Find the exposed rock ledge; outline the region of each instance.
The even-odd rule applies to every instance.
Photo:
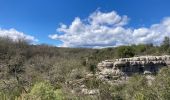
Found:
[[[165,55],[163,56],[143,56],[128,58],[123,58],[112,60],[108,60],[102,61],[102,62],[98,64],[98,67],[99,71],[103,72],[108,71],[114,72],[116,74],[123,74],[130,75],[134,73],[149,74],[149,73],[152,74],[156,73],[161,68],[165,66],[166,66],[170,65],[170,55]]]
[[[170,55],[165,55],[163,56],[143,56],[128,58],[123,58],[112,60],[107,60],[100,62],[97,66],[98,71],[94,74],[90,73],[87,73],[86,77],[75,81],[76,82],[70,82],[67,84],[72,84],[74,88],[74,92],[78,91],[78,93],[81,93],[87,95],[94,95],[99,94],[99,89],[88,89],[84,84],[85,81],[95,77],[96,78],[111,85],[116,84],[125,84],[130,77],[128,77],[136,73],[141,74],[145,74],[147,79],[148,79],[148,84],[151,84],[151,80],[155,80],[154,79],[151,74],[155,74],[163,67],[170,66]],[[77,91],[76,89],[77,87]]]

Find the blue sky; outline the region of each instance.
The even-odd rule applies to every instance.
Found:
[[[164,23],[169,21],[170,13],[170,0],[0,0],[0,25],[1,31],[0,36],[4,36],[4,34],[14,35],[22,32],[24,35],[33,37],[38,40],[36,43],[44,43],[52,45],[60,46],[75,47],[107,47],[111,46],[124,45],[133,43],[134,44],[133,40],[125,40],[121,39],[121,40],[114,39],[120,37],[114,34],[128,34],[143,34],[138,36],[141,41],[137,41],[134,43],[145,43],[152,42],[158,44],[163,40],[160,38],[156,41],[150,41],[139,36],[148,36],[146,34],[152,33],[157,35],[156,39],[160,34],[158,29],[162,28],[163,26],[166,27],[162,32],[166,33],[165,36],[170,34],[170,31],[168,30],[169,26],[166,26]],[[99,19],[104,20],[102,24],[98,22],[98,28],[94,29],[88,27],[94,27],[89,20],[92,14],[94,15],[94,19],[100,16],[97,15],[103,16],[107,14],[113,14],[113,17],[117,15],[123,20],[123,16],[127,16],[128,18],[127,24],[123,25],[115,25],[115,23],[107,23],[106,19]],[[79,22],[85,24],[85,29],[79,30],[82,32],[75,31],[71,31],[70,28],[73,22]],[[104,30],[101,27],[111,28],[117,30],[121,30],[120,33],[114,33],[106,31],[101,31],[104,33],[93,33],[92,31],[97,31],[97,29]],[[63,29],[65,31],[58,31],[57,29],[61,28],[60,23],[64,23],[61,25],[65,25],[68,27]],[[69,34],[76,38],[80,38],[75,41]],[[150,28],[156,24],[160,24],[155,28]],[[89,39],[87,36],[87,32],[91,35]],[[15,31],[14,33],[9,29],[13,28]],[[113,38],[109,41],[105,40],[108,38]],[[97,34],[102,34],[102,36],[98,36]],[[98,37],[96,40],[91,40],[95,38]],[[90,31],[84,30],[86,29],[90,30]],[[78,34],[80,35],[75,35],[74,33]],[[103,34],[107,34],[104,37]],[[134,36],[135,35],[131,36],[135,39]],[[82,39],[84,41],[78,41]],[[131,38],[130,36],[126,38]],[[75,19],[78,17],[78,20]],[[112,17],[111,20],[114,20]],[[110,29],[107,30],[111,31]],[[124,33],[122,32],[127,31]]]

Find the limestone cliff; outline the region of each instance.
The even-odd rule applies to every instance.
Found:
[[[107,70],[110,71],[115,74],[122,74],[131,75],[135,73],[146,74],[153,74],[159,71],[159,69],[165,66],[166,66],[170,65],[170,55],[165,55],[163,56],[143,56],[128,58],[123,58],[112,60],[108,60],[102,61],[102,62],[98,64],[98,70],[102,73]]]

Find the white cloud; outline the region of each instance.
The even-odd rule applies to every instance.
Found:
[[[59,28],[57,28],[57,32],[64,33],[62,34],[55,34],[49,35],[49,38],[62,41],[64,43],[60,46],[69,47],[92,47],[90,48],[98,47],[96,48],[105,47],[110,47],[115,46],[132,44],[145,43],[154,43],[155,45],[159,45],[162,41],[165,36],[170,36],[170,17],[165,18],[158,24],[154,24],[149,27],[150,28],[144,27],[143,27],[135,29],[129,28],[125,28],[125,25],[129,23],[128,22],[129,18],[125,15],[121,16],[119,15],[114,11],[106,13],[100,12],[101,11],[96,11],[90,15],[87,19],[83,20],[78,17],[75,18],[73,22],[69,25],[61,24]]]
[[[13,29],[1,29],[0,27],[0,37],[7,37],[13,40],[13,41],[17,41],[23,39],[21,40],[25,40],[31,42],[37,42],[38,40],[34,37],[30,35],[27,35],[22,32],[16,31],[18,30],[11,28]]]
[[[114,11],[107,13],[103,13],[99,11],[97,11],[93,13],[89,16],[90,23],[93,25],[110,25],[121,26],[127,24],[128,20],[128,17],[126,16],[121,16],[123,17],[120,16]]]

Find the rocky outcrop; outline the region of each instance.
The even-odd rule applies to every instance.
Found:
[[[151,85],[153,80],[154,80],[154,75],[150,75],[150,74],[154,74],[158,72],[160,68],[170,65],[170,57],[169,55],[165,55],[163,56],[143,56],[128,58],[123,58],[112,60],[106,60],[101,62],[97,65],[97,69],[98,69],[95,74],[93,73],[86,73],[84,77],[80,79],[72,81],[67,82],[66,84],[70,84],[68,86],[73,89],[72,92],[74,92],[78,94],[79,95],[83,94],[84,95],[99,95],[100,93],[99,89],[97,88],[89,88],[87,84],[86,83],[90,80],[100,80],[100,82],[107,83],[111,85],[126,84],[130,77],[132,75],[135,73],[143,74],[147,74],[146,77],[147,81],[148,79],[148,84]]]
[[[98,64],[98,68],[99,72],[103,74],[104,76],[104,74],[108,74],[110,72],[115,75],[131,75],[135,73],[146,74],[153,74],[159,71],[159,69],[165,66],[166,66],[170,65],[170,57],[169,55],[166,55],[162,56],[143,56],[128,58],[123,58],[112,60],[108,60],[102,61],[102,62]]]

